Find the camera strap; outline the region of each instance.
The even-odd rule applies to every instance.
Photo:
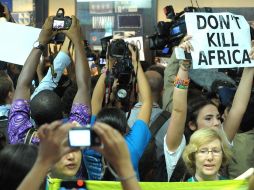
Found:
[[[114,80],[111,75],[111,73],[108,69],[106,72],[105,85],[105,103],[107,106],[110,102],[110,96],[112,88],[112,87]]]

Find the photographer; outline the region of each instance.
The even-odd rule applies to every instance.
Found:
[[[57,32],[52,30],[53,17],[50,17],[46,20],[38,39],[38,46],[36,42],[35,45],[26,61],[26,62],[19,77],[18,84],[14,95],[14,99],[10,113],[9,120],[9,130],[8,130],[11,143],[24,142],[26,134],[33,126],[30,122],[30,104],[31,106],[31,115],[35,122],[38,126],[57,119],[62,119],[61,101],[52,91],[44,90],[39,93],[34,97],[29,105],[28,101],[30,98],[30,86],[41,55],[44,49],[47,44]],[[73,16],[72,25],[70,29],[62,32],[66,34],[71,40],[75,46],[76,58],[76,74],[78,90],[73,102],[73,105],[69,120],[72,121],[76,121],[82,125],[87,124],[89,120],[90,96],[89,97],[90,85],[89,86],[90,78],[89,68],[86,60],[81,36],[80,27],[77,19]],[[31,140],[33,144],[39,141],[35,134]],[[20,122],[15,119],[18,117]]]
[[[137,76],[137,82],[140,90],[140,94],[142,97],[142,105],[140,109],[140,113],[138,114],[137,119],[132,127],[131,131],[129,131],[126,117],[124,112],[119,109],[115,108],[102,108],[102,104],[105,90],[105,73],[101,75],[97,83],[93,93],[92,100],[92,114],[93,116],[91,120],[95,120],[101,122],[106,123],[110,125],[117,130],[123,135],[125,135],[125,140],[128,146],[129,151],[131,156],[132,164],[137,175],[138,175],[138,164],[141,157],[150,139],[151,134],[147,126],[150,120],[151,109],[152,105],[151,92],[150,88],[140,63],[137,59],[137,50],[134,50],[133,45],[128,45],[129,50],[131,53],[131,57],[134,70]]]
[[[30,96],[30,85],[32,80],[41,56],[46,45],[59,31],[54,31],[52,28],[54,17],[48,17],[45,22],[39,36],[38,40],[27,59],[25,64],[19,77],[18,84],[15,93],[9,116],[9,126],[8,131],[11,144],[20,143],[27,143],[38,144],[40,139],[38,138],[37,131],[38,127],[46,123],[51,123],[52,121],[64,119],[63,118],[61,103],[60,98],[53,92],[49,90],[43,90],[36,95],[29,104]],[[74,44],[76,56],[75,64],[76,77],[78,90],[73,101],[72,108],[69,118],[69,122],[76,122],[83,126],[89,123],[90,117],[90,71],[87,63],[83,46],[80,26],[78,20],[73,15],[72,20],[72,24],[69,30],[60,31],[66,34]],[[52,168],[51,173],[52,177],[67,178],[74,177],[80,168],[80,164],[82,158],[80,150],[74,150],[74,151],[64,156],[58,164],[58,166],[65,166],[65,161],[68,160],[75,164],[75,168],[68,168],[67,170],[63,170],[59,167]],[[31,108],[31,115],[37,126],[33,126],[30,120],[30,106]]]
[[[20,190],[26,190],[28,189],[39,190],[41,187],[49,169],[64,155],[73,150],[66,144],[67,138],[67,134],[70,129],[74,127],[74,125],[69,123],[62,125],[60,121],[55,121],[54,123],[42,125],[38,131],[38,135],[41,141],[39,146],[38,155],[34,165],[30,171],[23,180],[17,189]],[[104,146],[102,147],[93,147],[98,151],[110,162],[119,176],[123,190],[139,190],[140,188],[138,183],[135,177],[133,168],[131,164],[130,157],[127,147],[123,138],[120,133],[111,127],[105,124],[101,123],[96,123],[94,126],[94,130],[100,138]]]

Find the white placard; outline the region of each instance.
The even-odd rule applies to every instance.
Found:
[[[36,28],[17,24],[8,22],[0,22],[0,60],[3,61],[20,65],[24,65],[25,62],[31,51],[33,47],[34,42],[37,40],[41,29]]]
[[[145,61],[144,51],[143,38],[142,36],[138,37],[134,37],[128,38],[124,38],[124,42],[125,41],[132,44],[136,45],[136,47],[137,47],[139,51],[139,55],[140,61]]]
[[[185,19],[187,30],[187,34],[192,36],[191,43],[194,49],[191,53],[193,61],[193,68],[196,69],[221,68],[246,67],[254,67],[254,61],[250,59],[249,54],[251,47],[250,26],[242,15],[236,15],[229,13],[185,13]]]

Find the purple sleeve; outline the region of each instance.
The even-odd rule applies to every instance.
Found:
[[[72,108],[70,114],[69,121],[71,122],[75,121],[79,123],[79,124],[83,126],[89,124],[90,122],[90,110],[89,106],[83,104],[77,103],[76,103],[72,105]]]
[[[24,143],[25,136],[29,129],[33,127],[32,123],[30,121],[30,107],[28,101],[23,99],[18,99],[13,101],[9,114],[8,125],[8,134],[10,142],[10,144],[23,143]],[[32,143],[38,143],[38,138],[34,137],[34,139],[32,139]]]

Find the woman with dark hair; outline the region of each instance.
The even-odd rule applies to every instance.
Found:
[[[48,173],[48,170],[54,166],[62,157],[73,150],[66,142],[68,139],[68,131],[75,126],[73,123],[67,123],[63,125],[59,121],[55,121],[54,123],[42,125],[38,131],[38,135],[41,141],[40,141],[37,158],[30,171],[23,180],[17,189],[20,190],[25,190],[29,189],[36,190],[42,189],[42,184]],[[130,160],[130,155],[126,144],[122,136],[118,131],[107,125],[102,123],[96,123],[94,127],[94,131],[99,137],[104,146],[92,147],[104,156],[114,169],[116,171],[118,180],[121,181],[122,189],[127,190],[140,190],[139,184],[137,182],[136,175]],[[14,174],[16,174],[13,169],[9,169]]]
[[[184,61],[180,66],[175,82],[175,86],[173,96],[173,108],[170,122],[167,133],[164,139],[164,151],[166,164],[167,168],[168,180],[178,181],[182,179],[185,173],[183,169],[179,170],[177,166],[182,154],[191,134],[195,131],[205,127],[215,127],[220,129],[225,136],[229,144],[231,143],[234,137],[237,132],[244,114],[246,110],[250,97],[254,72],[254,68],[245,68],[243,72],[242,77],[237,90],[229,113],[222,126],[220,119],[220,115],[218,109],[215,104],[200,97],[197,99],[187,103],[187,95],[189,83],[189,79],[188,72],[190,65],[189,61]],[[189,41],[192,37],[187,36],[179,47],[180,47],[189,52],[193,49]],[[249,55],[254,60],[254,47]],[[177,173],[180,178],[176,178],[173,176]],[[181,171],[183,175],[179,175]]]
[[[17,144],[13,145],[7,145],[4,149],[0,151],[0,187],[2,187],[9,190],[15,190],[32,167],[35,162],[38,152],[38,147],[33,145],[21,144]]]
[[[125,113],[121,110],[117,108],[112,107],[110,108],[104,108],[100,111],[96,117],[96,121],[106,123],[116,129],[123,135],[125,135],[129,129],[128,123],[127,120]]]
[[[138,51],[132,45],[128,45],[129,50],[131,53],[132,63],[137,79],[137,84],[139,88],[142,99],[142,105],[139,113],[136,120],[130,130],[129,132],[128,128],[129,128],[125,114],[123,111],[117,108],[103,108],[102,110],[102,105],[104,97],[105,89],[105,84],[106,76],[104,72],[99,79],[94,90],[91,103],[92,107],[92,115],[91,122],[92,124],[96,118],[96,121],[103,122],[111,126],[118,131],[123,135],[128,146],[131,158],[132,163],[135,171],[138,177],[138,164],[141,157],[144,151],[150,140],[151,136],[148,126],[150,119],[152,105],[151,92],[150,87],[147,80],[140,63],[137,57]],[[86,161],[91,157],[97,157],[97,166],[101,165],[99,158],[96,153],[85,151],[84,154]],[[102,177],[100,172],[94,175],[98,179]],[[95,161],[91,161],[93,162],[85,166],[89,165],[94,164]],[[98,169],[93,171],[99,171]]]

